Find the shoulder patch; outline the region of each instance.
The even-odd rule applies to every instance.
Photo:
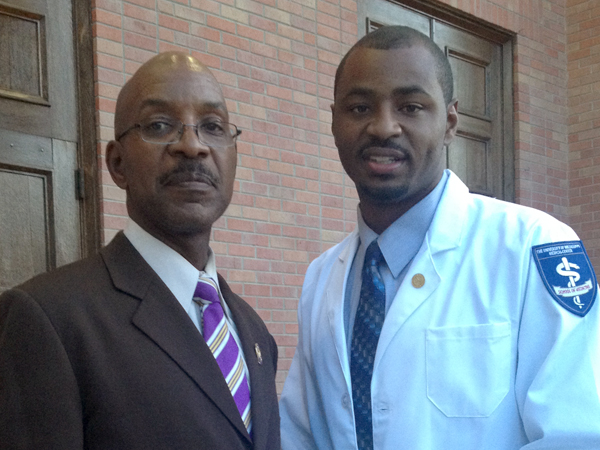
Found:
[[[597,283],[596,276],[585,249],[581,241],[567,241],[533,246],[532,253],[541,277],[548,291],[555,300],[563,307],[574,314],[583,317],[589,312],[595,300],[597,289]]]

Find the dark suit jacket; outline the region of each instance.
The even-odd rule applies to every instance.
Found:
[[[0,449],[70,450],[75,449],[211,449],[280,449],[278,404],[275,383],[278,347],[257,314],[220,279],[220,287],[233,316],[243,348],[250,376],[253,425],[253,442],[249,437],[219,368],[203,338],[177,300],[121,232],[96,256],[39,276],[0,296]],[[257,357],[259,347],[262,361]]]

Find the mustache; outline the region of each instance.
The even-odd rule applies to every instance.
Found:
[[[375,138],[360,147],[360,152],[363,153],[370,148],[385,148],[395,150],[402,152],[405,156],[409,156],[409,152],[403,147],[391,139],[387,139],[383,140]]]
[[[218,185],[220,181],[219,176],[206,167],[203,163],[193,160],[181,160],[174,169],[161,175],[158,179],[158,181],[161,185],[176,184],[182,182],[198,180],[208,182],[214,186]]]

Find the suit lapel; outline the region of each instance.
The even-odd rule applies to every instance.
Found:
[[[241,434],[248,436],[236,406],[218,365],[203,338],[175,297],[125,237],[123,233],[119,233],[108,246],[103,249],[101,253],[116,288],[141,300],[140,304],[132,318],[132,323],[161,348],[198,386],[224,414]]]
[[[265,356],[265,361],[259,362],[256,345],[264,352],[268,351],[271,347],[266,334],[258,332],[264,325],[256,323],[248,313],[249,305],[245,304],[243,299],[233,293],[223,278],[219,275],[219,283],[222,294],[231,312],[241,344],[249,374],[251,393],[251,409],[253,417],[253,449],[258,450],[268,447],[269,426],[272,422],[270,416],[274,412],[272,403],[268,401],[276,393],[271,393],[273,384],[274,373],[271,364],[267,362],[265,353],[260,357]]]

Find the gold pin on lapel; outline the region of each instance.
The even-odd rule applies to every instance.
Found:
[[[411,281],[412,281],[413,288],[414,287],[418,289],[422,288],[425,284],[425,278],[423,274],[418,273],[413,276]]]
[[[260,347],[258,343],[255,343],[255,351],[259,365],[261,365],[263,361]]]

